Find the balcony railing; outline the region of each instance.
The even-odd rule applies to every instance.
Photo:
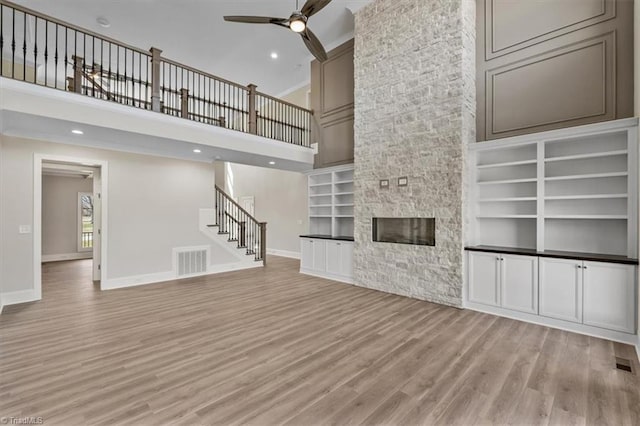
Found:
[[[243,86],[163,57],[160,49],[152,48],[148,51],[131,46],[4,0],[0,0],[0,75],[5,77],[157,112],[306,147],[310,147],[312,111],[259,92],[254,84]]]

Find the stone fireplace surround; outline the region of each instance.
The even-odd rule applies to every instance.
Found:
[[[357,13],[355,29],[355,216],[354,281],[356,285],[458,307],[462,306],[464,222],[463,207],[465,192],[465,144],[475,142],[475,0],[375,0],[371,4]],[[436,247],[400,244],[379,244],[372,241],[372,217],[436,217]],[[387,189],[379,188],[379,180],[388,179],[392,182],[399,176],[408,176],[408,186],[392,185]]]

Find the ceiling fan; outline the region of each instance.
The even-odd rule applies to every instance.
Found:
[[[258,16],[224,16],[225,21],[233,22],[259,24],[272,24],[287,28],[296,33],[300,34],[305,44],[311,53],[321,62],[327,61],[327,54],[319,39],[315,35],[307,26],[308,19],[329,4],[332,0],[307,0],[301,10],[298,9],[298,0],[296,0],[296,9],[289,18],[260,17]]]

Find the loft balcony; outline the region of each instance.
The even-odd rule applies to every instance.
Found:
[[[249,164],[264,165],[267,159],[282,160],[278,164],[286,169],[303,170],[311,168],[314,153],[311,149],[311,128],[313,117],[311,111],[260,92],[255,84],[244,86],[163,57],[160,49],[152,48],[148,51],[120,42],[4,0],[0,0],[0,49],[2,56],[0,63],[0,105],[3,133],[21,136],[43,137],[44,132],[59,140],[75,122],[87,126],[94,134],[93,141],[102,139],[106,148],[117,149],[125,133],[134,150],[147,152],[157,147],[162,151],[175,151],[174,142],[211,146],[211,152],[225,160]],[[136,116],[136,123],[127,124],[132,116]]]

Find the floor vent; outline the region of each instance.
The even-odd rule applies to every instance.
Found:
[[[181,248],[175,250],[175,261],[177,277],[183,277],[202,274],[207,272],[208,258],[208,248]]]
[[[616,358],[616,368],[620,370],[628,372],[633,373],[632,364],[630,360],[617,357]]]

